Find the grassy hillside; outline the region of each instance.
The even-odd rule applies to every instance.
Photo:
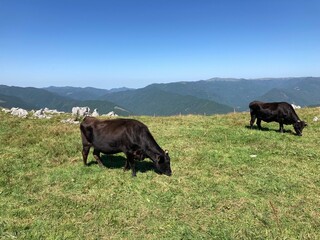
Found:
[[[82,164],[79,126],[60,123],[62,116],[47,120],[15,118],[0,111],[1,124],[0,131],[0,238],[5,239],[320,239],[320,150],[319,146],[320,122],[312,122],[313,117],[320,116],[320,108],[298,110],[298,115],[309,123],[302,137],[297,137],[289,131],[283,134],[276,132],[278,124],[262,124],[269,129],[264,131],[248,129],[249,113],[206,116],[136,117],[147,125],[160,145],[169,150],[172,163],[173,176],[169,177],[155,174],[150,160],[137,162],[137,178],[132,178],[130,172],[123,172],[124,156],[120,154],[110,157],[103,157],[107,169],[101,169],[95,164],[85,168]],[[88,161],[94,161],[91,153]],[[292,125],[285,128],[293,131]]]

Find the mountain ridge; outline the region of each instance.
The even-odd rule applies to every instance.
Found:
[[[107,101],[108,100],[102,101],[97,99],[79,100],[74,99],[62,96],[59,95],[41,88],[27,87],[26,88],[13,86],[0,85],[0,106],[8,108],[13,107],[19,107],[24,108],[28,110],[36,109],[45,108],[45,107],[55,109],[62,111],[71,112],[72,107],[77,106],[87,106],[91,108],[91,109],[98,108],[99,111],[105,113],[112,111],[114,111],[116,114],[125,116],[129,115],[130,111],[125,111],[119,110],[123,107],[111,102]],[[11,100],[14,99],[15,101]]]
[[[262,79],[212,78],[207,80],[191,81],[185,81],[166,83],[154,83],[142,88],[135,89],[127,88],[110,89],[110,90],[91,87],[57,87],[37,88],[29,87],[25,88],[19,87],[0,85],[0,106],[9,106],[14,104],[27,106],[30,108],[40,108],[47,107],[65,111],[69,111],[75,105],[83,105],[87,104],[91,108],[98,108],[98,112],[111,111],[117,107],[121,109],[125,109],[127,115],[165,115],[188,114],[211,114],[224,113],[236,111],[247,111],[249,103],[254,100],[269,101],[285,101],[302,106],[315,106],[320,105],[320,77],[295,77],[293,78],[266,78]]]

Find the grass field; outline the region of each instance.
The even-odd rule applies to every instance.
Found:
[[[298,110],[298,115],[309,124],[301,137],[294,136],[292,126],[284,126],[289,131],[283,134],[277,132],[278,124],[272,123],[261,123],[266,130],[249,129],[249,113],[242,113],[208,116],[140,117],[134,117],[146,124],[161,147],[169,150],[173,175],[169,177],[155,173],[151,161],[147,159],[137,163],[137,178],[131,178],[131,172],[123,172],[125,159],[123,154],[102,157],[107,169],[100,169],[97,164],[92,164],[88,167],[83,166],[81,155],[81,144],[79,126],[61,123],[61,119],[68,116],[58,116],[52,119],[20,119],[0,112],[0,239],[7,239],[320,239],[320,122],[312,122],[313,117],[320,116],[320,108],[308,108]],[[89,162],[94,161],[90,152]]]

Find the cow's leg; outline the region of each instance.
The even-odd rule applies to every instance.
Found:
[[[126,171],[130,169],[130,165],[128,159],[126,159],[125,166],[124,167],[124,171]]]
[[[100,167],[105,167],[102,162],[100,158],[100,151],[96,149],[94,149],[93,155],[94,157],[98,163]]]
[[[279,123],[279,132],[283,133],[284,132],[284,128],[283,123]]]
[[[129,163],[129,165],[132,171],[132,177],[136,177],[136,173],[135,164],[134,158],[132,154],[126,154],[127,159],[127,163],[125,164]]]
[[[251,130],[253,127],[253,125],[256,119],[256,116],[252,114],[251,116],[250,125]]]
[[[259,130],[261,130],[262,129],[261,124],[261,119],[258,118],[257,121],[257,125]]]
[[[87,158],[90,150],[90,146],[83,146],[82,152],[83,160],[84,165],[87,166]]]

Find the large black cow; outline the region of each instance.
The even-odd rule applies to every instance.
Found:
[[[258,101],[254,101],[249,104],[251,118],[250,123],[250,127],[252,127],[257,118],[257,125],[260,130],[261,128],[261,120],[268,122],[279,122],[279,131],[284,133],[284,129],[283,125],[286,124],[286,125],[293,124],[295,131],[298,136],[302,136],[302,131],[305,126],[307,126],[306,122],[300,120],[293,107],[289,103],[285,102],[278,102],[266,103]]]
[[[128,170],[131,168],[132,172],[132,176],[136,176],[135,163],[135,159],[142,160],[147,157],[153,161],[158,171],[166,175],[170,176],[172,173],[170,165],[170,158],[167,151],[162,150],[151,134],[146,125],[136,120],[128,119],[100,120],[96,118],[86,116],[80,125],[83,149],[82,152],[84,165],[87,165],[87,158],[91,147],[94,147],[93,156],[101,167],[104,167],[100,158],[100,153],[111,154],[122,152],[126,155],[126,162],[124,170]]]

